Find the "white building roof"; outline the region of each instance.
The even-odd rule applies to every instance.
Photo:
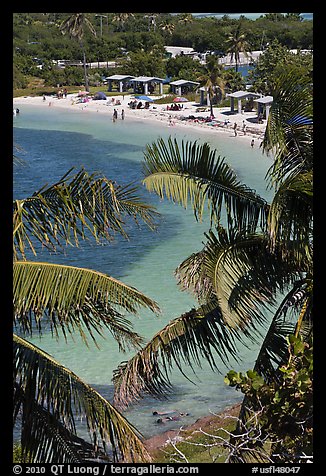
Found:
[[[189,47],[171,46],[164,46],[165,49],[167,53],[169,53],[174,57],[181,54],[182,53],[186,55],[193,54],[195,53],[195,50],[193,48]]]

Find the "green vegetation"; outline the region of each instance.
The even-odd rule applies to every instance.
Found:
[[[236,424],[236,419],[239,413],[239,406],[226,409],[223,413],[216,415],[211,415],[208,421],[200,420],[188,428],[179,431],[175,431],[175,436],[170,438],[171,442],[150,452],[155,462],[164,463],[178,462],[197,463],[225,463],[228,456],[228,450],[224,444],[224,440],[228,439],[227,432],[231,433],[235,430]]]
[[[205,72],[203,65],[185,55],[168,59],[163,45],[191,47],[199,53],[214,51],[218,56],[230,51],[237,60],[239,51],[248,51],[264,49],[277,38],[281,46],[287,49],[313,49],[312,21],[300,21],[300,17],[293,15],[267,15],[254,21],[244,18],[233,20],[226,16],[219,20],[212,18],[195,18],[188,14],[147,14],[137,13],[131,14],[95,13],[81,14],[55,13],[13,13],[13,34],[14,90],[26,88],[29,82],[29,77],[36,77],[44,81],[44,87],[69,86],[87,86],[87,78],[82,67],[70,66],[60,70],[55,63],[58,60],[68,60],[72,62],[99,62],[116,61],[117,68],[94,68],[87,72],[87,76],[97,75],[97,80],[89,78],[90,86],[94,81],[100,84],[104,76],[116,73],[153,76],[195,80]],[[78,16],[78,23],[73,23],[73,16]]]
[[[251,419],[245,430],[257,435],[255,445],[249,444],[247,451],[253,459],[257,461],[257,454],[260,449],[259,456],[263,463],[270,461],[270,455],[274,454],[274,461],[281,463],[285,461],[289,463],[304,462],[305,457],[311,457],[313,453],[313,355],[312,337],[306,343],[301,336],[289,335],[287,339],[289,350],[288,362],[279,367],[277,379],[269,384],[255,371],[250,370],[245,373],[230,371],[225,379],[226,384],[241,390],[246,398],[246,412],[257,415],[255,419]]]

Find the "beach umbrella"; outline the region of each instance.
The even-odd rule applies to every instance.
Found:
[[[177,97],[173,99],[173,102],[178,103],[184,102],[188,102],[188,99],[184,97]]]
[[[151,98],[145,95],[139,95],[135,96],[136,99],[147,102],[153,102],[155,101]]]

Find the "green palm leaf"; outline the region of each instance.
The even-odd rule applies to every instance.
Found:
[[[282,254],[278,248],[272,254],[269,250],[269,242],[266,236],[248,232],[244,229],[240,232],[230,227],[227,231],[220,225],[217,229],[217,235],[212,231],[206,234],[207,242],[203,250],[187,259],[177,268],[176,273],[183,289],[191,291],[201,302],[208,302],[214,299],[218,300],[219,306],[225,323],[229,328],[240,329],[249,336],[258,324],[263,324],[266,320],[264,309],[270,309],[275,302],[276,293],[283,290],[297,278],[298,272],[296,267],[283,260]]]
[[[291,254],[292,258],[296,261],[301,269],[311,270],[312,266],[312,252],[311,243],[312,237],[313,195],[313,182],[312,171],[304,173],[299,173],[296,175],[285,179],[277,191],[271,204],[268,219],[268,229],[271,249],[274,249],[276,245],[282,246],[284,254]]]
[[[16,417],[20,407],[24,421],[22,436],[22,447],[32,460],[40,461],[40,455],[45,459],[41,462],[55,462],[76,461],[76,442],[79,442],[79,449],[83,453],[83,447],[89,451],[89,445],[84,444],[81,449],[76,429],[76,417],[84,417],[90,437],[93,454],[99,453],[99,448],[114,461],[123,460],[127,462],[149,461],[150,458],[140,439],[140,435],[135,429],[115,408],[90,386],[85,383],[72,372],[54,360],[50,355],[18,336],[14,336],[14,384],[16,388],[14,405]],[[39,417],[48,413],[54,416],[47,421],[47,427],[42,426],[43,418]],[[70,442],[67,436],[71,434],[77,436]],[[61,451],[65,445],[69,446],[70,450]]]
[[[219,221],[221,216],[221,210],[223,203],[229,219],[233,218],[237,223],[239,227],[250,227],[254,229],[257,225],[259,218],[264,223],[268,206],[264,199],[257,195],[254,191],[237,181],[236,175],[220,156],[216,159],[216,151],[211,149],[207,143],[200,145],[182,141],[180,146],[176,139],[172,140],[170,136],[166,144],[162,138],[146,148],[144,153],[145,159],[144,171],[145,177],[143,181],[149,191],[155,191],[162,199],[165,194],[168,199],[178,202],[186,208],[190,201],[197,219],[202,219],[205,203],[210,210],[211,220]]]
[[[141,341],[139,336],[131,330],[130,323],[114,308],[119,308],[135,313],[141,308],[147,308],[154,312],[160,311],[157,304],[136,289],[125,284],[105,274],[88,269],[74,267],[48,263],[17,261],[13,264],[13,272],[14,322],[26,333],[31,333],[35,324],[40,331],[44,320],[57,334],[60,327],[64,335],[78,330],[86,343],[86,330],[95,342],[94,330],[100,334],[103,327],[108,328],[123,348],[125,344],[138,346]]]
[[[25,249],[27,245],[36,255],[35,246],[35,240],[51,250],[55,250],[58,245],[75,243],[77,246],[80,240],[92,235],[98,242],[100,238],[112,239],[117,232],[127,238],[127,234],[124,227],[126,217],[130,217],[137,222],[142,221],[149,227],[154,228],[154,220],[157,214],[152,207],[142,202],[136,193],[139,188],[129,185],[122,187],[107,179],[96,174],[89,175],[84,169],[73,175],[70,169],[56,184],[43,187],[29,198],[22,200],[15,200],[13,214],[14,229],[13,238],[15,258],[20,255],[25,258]]]
[[[213,302],[198,309],[194,309],[173,320],[154,336],[149,343],[127,362],[123,362],[114,372],[113,380],[115,388],[114,404],[119,408],[125,408],[132,402],[139,400],[144,394],[148,393],[157,398],[164,398],[172,388],[169,373],[174,364],[188,379],[183,370],[183,365],[195,373],[195,366],[201,366],[201,359],[207,361],[213,370],[218,370],[218,363],[222,362],[226,364],[231,356],[237,361],[237,349],[235,345],[235,339],[241,341],[241,337],[235,329],[231,331],[225,326],[217,303]]]

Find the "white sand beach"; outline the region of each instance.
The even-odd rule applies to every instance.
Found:
[[[177,111],[171,110],[167,110],[167,105],[151,103],[148,109],[132,109],[127,105],[134,99],[134,95],[119,95],[107,97],[107,100],[95,100],[91,99],[87,102],[80,102],[80,97],[76,94],[68,94],[66,98],[58,98],[55,96],[40,97],[30,97],[32,96],[18,97],[13,99],[13,107],[22,106],[26,104],[43,107],[60,108],[69,109],[73,111],[79,111],[83,114],[95,113],[104,114],[113,119],[114,108],[117,110],[117,120],[122,120],[121,115],[123,109],[125,120],[138,120],[163,121],[171,127],[189,127],[197,129],[199,131],[205,128],[205,132],[210,131],[215,134],[218,133],[227,134],[237,140],[242,139],[251,143],[252,139],[257,140],[257,145],[261,142],[266,126],[266,119],[262,124],[258,124],[256,111],[237,113],[231,113],[229,107],[218,108],[214,107],[214,121],[209,120],[210,112],[210,108],[198,106],[195,102],[186,102],[182,104],[182,108]],[[237,124],[236,135],[234,131],[235,122]],[[118,99],[122,104],[115,104]],[[152,99],[158,99],[154,95]]]

